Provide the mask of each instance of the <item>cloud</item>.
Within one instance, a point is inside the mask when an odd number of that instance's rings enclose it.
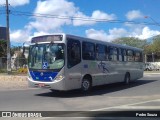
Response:
[[[134,29],[131,31],[127,31],[126,29],[122,28],[117,28],[109,29],[109,31],[108,32],[103,30],[98,30],[92,29],[86,30],[86,35],[88,38],[97,39],[99,40],[111,42],[112,41],[115,39],[123,37],[134,37],[144,40],[157,35],[160,35],[160,31],[155,30],[151,30],[149,27],[145,26],[146,27]]]
[[[114,14],[108,14],[99,10],[95,10],[94,12],[93,10],[92,16],[87,16],[80,12],[79,12],[74,16],[77,17],[77,21],[76,19],[74,20],[73,21],[73,25],[76,26],[88,25],[92,25],[96,23],[97,20],[109,20],[107,21],[111,20],[115,20],[116,19],[116,15]]]
[[[86,30],[86,36],[89,38],[100,40],[104,41],[107,40],[108,37],[106,36],[108,36],[106,32],[102,30],[88,29],[90,30]]]
[[[39,1],[37,2],[37,6],[34,11],[35,14],[40,13],[40,14],[44,14],[47,16],[45,17],[34,17],[35,20],[29,23],[29,25],[36,29],[38,31],[42,31],[42,30],[46,32],[52,30],[57,31],[57,29],[59,29],[64,25],[69,25],[78,26],[91,25],[96,24],[95,18],[96,19],[101,19],[112,20],[116,19],[116,15],[112,14],[108,14],[99,10],[97,10],[93,11],[92,16],[88,16],[81,12],[78,7],[75,6],[73,2],[69,2],[65,0],[49,0],[45,1]],[[49,17],[48,16],[48,15],[53,15]],[[53,6],[54,4],[54,8]],[[92,22],[91,20],[92,18]],[[73,18],[75,19],[72,19]]]
[[[73,22],[69,19],[64,19],[65,17],[66,16],[70,17],[74,15],[77,12],[78,8],[74,6],[74,4],[65,0],[54,0],[40,1],[40,0],[37,2],[37,6],[34,11],[35,14],[39,13],[42,14],[46,14],[46,16],[44,17],[34,17],[35,20],[29,23],[30,26],[38,31],[45,31],[43,32],[51,31],[51,30],[55,31],[64,25],[68,25],[72,23]],[[49,19],[48,15],[52,15]],[[58,18],[60,19],[57,19],[58,15],[59,16],[62,16]],[[63,15],[64,17],[62,17]]]
[[[98,30],[92,29],[86,30],[86,36],[89,38],[96,39],[109,42],[117,38],[126,36],[127,35],[127,31],[125,29],[121,28],[115,28],[111,29],[107,32],[106,32],[103,30]]]
[[[15,30],[11,32],[11,37],[12,41],[21,42],[22,40],[26,41],[32,37],[33,36],[48,34],[51,34],[55,32],[62,32],[61,28],[65,25],[81,26],[84,25],[92,25],[97,23],[94,21],[89,21],[86,19],[104,19],[111,20],[116,19],[116,15],[112,14],[108,14],[99,10],[97,10],[93,11],[91,16],[88,16],[81,12],[77,6],[75,6],[73,2],[70,2],[66,0],[43,0],[45,1],[40,0],[38,1],[33,13],[36,16],[33,16],[30,22],[21,30]],[[36,15],[43,15],[43,17],[39,17]],[[74,19],[67,19],[70,18],[77,18],[76,20]],[[85,20],[79,20],[83,18],[85,18]],[[53,6],[54,4],[54,8]]]
[[[14,7],[19,6],[26,5],[24,4],[29,4],[30,0],[9,0],[9,4]],[[0,4],[6,4],[6,0],[0,0]]]
[[[133,36],[134,36],[141,39],[147,39],[154,36],[159,35],[160,35],[160,31],[155,30],[151,30],[149,27],[145,27],[141,30],[142,31],[138,33],[137,31],[137,33],[133,33],[132,37]]]
[[[21,29],[12,31],[11,32],[10,34],[11,42],[16,42],[19,43],[17,42],[22,43],[28,41],[30,41],[30,35],[29,31],[25,30],[19,30]]]
[[[138,10],[131,10],[133,11],[129,11],[126,15],[126,17],[128,20],[132,20],[144,18],[144,16],[142,12]]]

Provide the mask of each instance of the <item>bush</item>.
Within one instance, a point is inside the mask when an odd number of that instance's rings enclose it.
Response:
[[[18,73],[24,73],[24,74],[28,72],[27,68],[19,68],[18,71]]]
[[[6,73],[8,71],[5,69],[0,69],[0,73]]]

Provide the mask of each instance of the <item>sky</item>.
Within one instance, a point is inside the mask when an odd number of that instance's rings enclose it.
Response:
[[[31,40],[32,37],[49,34],[58,33],[64,33],[76,35],[100,40],[110,42],[117,38],[124,37],[136,37],[145,40],[156,35],[160,35],[160,17],[159,13],[160,9],[159,4],[160,6],[160,0],[119,0],[121,1],[115,0],[93,0],[89,1],[85,0],[9,0],[10,20],[10,39],[12,45],[22,45],[24,42],[27,43]],[[0,0],[0,26],[6,27],[5,0]]]

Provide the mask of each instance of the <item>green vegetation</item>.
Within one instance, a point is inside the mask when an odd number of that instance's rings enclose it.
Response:
[[[127,45],[139,48],[144,49],[144,48],[147,44],[146,40],[142,40],[134,37],[122,37],[124,38],[115,39],[113,42],[113,43]]]
[[[19,68],[18,70],[18,74],[19,73],[27,74],[28,71],[27,68]]]
[[[153,53],[159,55],[160,55],[160,35],[156,36],[153,38],[153,40],[152,44],[150,44],[146,46],[145,45],[144,52],[145,50],[146,54],[150,54]]]
[[[7,53],[7,44],[6,40],[0,40],[0,57],[6,57]]]
[[[131,46],[143,49],[145,54],[150,54],[155,53],[153,54],[159,55],[160,53],[160,35],[157,36],[156,35],[153,39],[153,42],[149,44],[148,42],[147,44],[147,40],[142,40],[137,38],[131,37],[125,37],[114,40],[113,43],[122,44]]]

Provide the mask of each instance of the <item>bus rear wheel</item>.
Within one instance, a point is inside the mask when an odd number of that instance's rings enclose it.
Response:
[[[127,73],[126,72],[124,80],[124,84],[128,85],[130,82],[130,75],[131,74]]]
[[[81,89],[83,92],[87,92],[91,90],[92,85],[91,84],[91,80],[87,79],[89,78],[85,78],[82,80]]]

